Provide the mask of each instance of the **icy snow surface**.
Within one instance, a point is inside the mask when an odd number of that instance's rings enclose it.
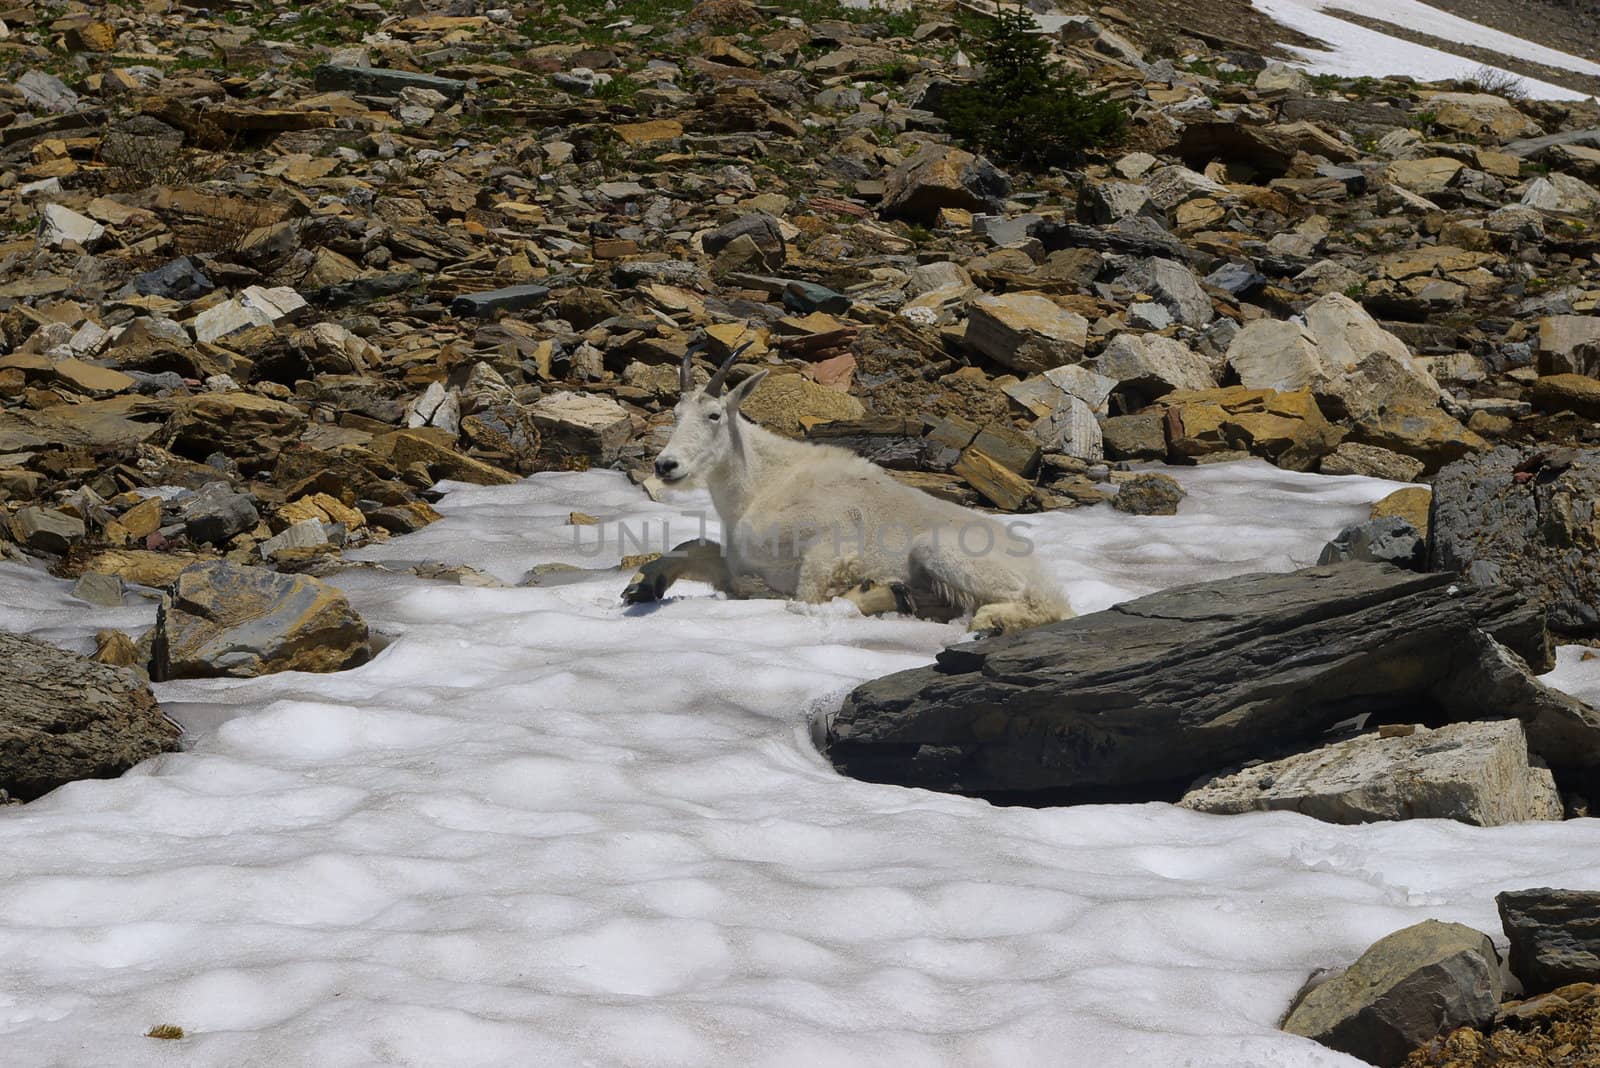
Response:
[[[865,678],[927,662],[958,628],[713,597],[701,586],[652,609],[621,609],[617,571],[550,588],[474,588],[359,569],[338,578],[388,644],[371,664],[343,674],[162,684],[163,705],[189,729],[188,751],[148,762],[119,780],[73,783],[30,805],[0,809],[0,1064],[35,1066],[613,1065],[1355,1068],[1358,1063],[1273,1028],[1310,971],[1347,962],[1382,934],[1431,916],[1499,933],[1492,894],[1509,886],[1600,886],[1600,834],[1595,821],[1484,829],[1437,821],[1339,828],[1286,812],[1218,818],[1157,805],[1031,810],[841,779],[812,748],[807,716]],[[1174,583],[1311,563],[1323,541],[1393,487],[1373,480],[1295,475],[1255,463],[1175,471],[1191,492],[1177,517],[1126,517],[1103,506],[1037,518],[1033,534],[1083,612]],[[614,473],[543,475],[506,488],[457,487],[441,504],[446,520],[364,556],[469,563],[513,582],[537,562],[614,563],[615,545],[590,558],[572,546],[571,509],[636,524],[680,515],[673,539],[696,533],[681,513],[704,498],[653,506]],[[0,564],[0,625],[82,647],[98,625],[137,629],[153,615],[148,602],[107,614],[73,602],[64,583]],[[1565,650],[1560,677],[1569,688],[1600,697],[1600,664]],[[176,1044],[141,1037],[155,1023],[181,1024],[189,1036]]]
[[[1329,44],[1331,51],[1299,49],[1312,73],[1381,77],[1403,73],[1424,81],[1468,77],[1483,64],[1441,50],[1399,39],[1334,16],[1333,11],[1344,11],[1376,19],[1456,43],[1474,45],[1504,55],[1582,74],[1600,75],[1600,64],[1537,44],[1451,14],[1416,0],[1252,0],[1255,7],[1279,22]],[[1534,78],[1518,75],[1530,96],[1551,99],[1583,99],[1586,95]]]

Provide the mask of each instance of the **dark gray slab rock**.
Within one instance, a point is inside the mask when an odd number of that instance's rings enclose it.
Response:
[[[1435,481],[1430,522],[1431,566],[1439,570],[1498,575],[1498,580],[1522,591],[1548,609],[1550,625],[1561,632],[1584,635],[1600,634],[1600,525],[1596,510],[1600,503],[1600,450],[1556,448],[1541,451],[1503,447],[1454,462],[1440,471]]]
[[[1292,1009],[1282,1028],[1383,1068],[1399,1068],[1412,1050],[1457,1027],[1486,1024],[1493,1018],[1503,993],[1496,953],[1487,935],[1462,925],[1428,920],[1380,939],[1344,972],[1310,990]]]
[[[260,520],[254,501],[248,494],[236,492],[225,482],[206,483],[195,495],[184,500],[181,505],[181,513],[185,526],[185,532],[193,542],[208,544],[223,544],[238,534],[254,528]]]
[[[1355,715],[1414,723],[1423,709],[1440,721],[1521,718],[1534,750],[1555,768],[1600,768],[1600,714],[1532,679],[1528,665],[1542,671],[1554,666],[1541,612],[1508,587],[1477,589],[1450,575],[1422,575],[1379,564],[1350,563],[1283,574],[1252,575],[1167,590],[1087,616],[942,651],[934,666],[897,673],[857,687],[826,726],[827,750],[836,767],[858,778],[1018,800],[1141,799],[1176,797],[1195,777],[1313,747],[1326,729]]]
[[[11,521],[12,531],[18,542],[37,551],[61,554],[67,552],[72,545],[84,537],[86,529],[82,520],[55,509],[36,506],[28,506],[19,510]]]
[[[1600,148],[1600,128],[1565,131],[1539,137],[1509,142],[1500,150],[1522,158],[1529,158],[1552,147],[1572,145],[1593,148]]]
[[[514,312],[537,306],[545,302],[550,292],[549,288],[541,285],[528,284],[507,287],[500,289],[458,296],[450,304],[450,312],[459,318],[488,318],[497,311]]]
[[[163,715],[148,685],[129,672],[108,666],[27,636],[0,631],[0,789],[16,799],[31,800],[63,784],[77,779],[114,777],[146,758],[177,748],[181,729]]]
[[[419,88],[435,90],[451,101],[461,101],[466,88],[465,81],[400,70],[328,64],[317,66],[313,73],[314,85],[318,90],[329,91],[343,90],[372,95],[394,95],[406,88]]]
[[[1510,945],[1509,956],[1512,973],[1521,981],[1528,995],[1546,992],[1571,983],[1600,981],[1600,892],[1541,888],[1502,892],[1495,898]]]
[[[1319,566],[1353,561],[1387,563],[1414,571],[1425,570],[1427,548],[1424,539],[1410,522],[1398,516],[1390,516],[1369,520],[1346,528],[1325,546],[1318,560]]]
[[[216,289],[215,285],[203,272],[199,263],[191,257],[179,257],[158,268],[137,275],[119,292],[119,296],[152,295],[180,301],[194,300]]]

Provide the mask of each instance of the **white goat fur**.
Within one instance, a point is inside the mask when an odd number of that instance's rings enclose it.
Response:
[[[686,392],[675,411],[675,429],[656,466],[673,483],[698,483],[708,489],[725,534],[724,556],[729,579],[753,579],[774,594],[814,603],[844,595],[866,583],[902,587],[921,611],[945,609],[947,615],[973,613],[973,629],[1011,631],[1071,616],[1067,601],[1031,556],[1032,545],[1014,535],[994,519],[900,483],[880,467],[844,449],[784,438],[740,417],[739,407],[767,372],[759,372],[719,397],[716,386]]]

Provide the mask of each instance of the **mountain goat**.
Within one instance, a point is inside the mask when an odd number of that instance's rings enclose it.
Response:
[[[700,390],[691,381],[692,347],[681,366],[681,394],[670,439],[654,463],[656,474],[668,486],[699,484],[708,489],[722,526],[725,543],[688,542],[643,567],[624,592],[625,603],[655,602],[678,579],[705,581],[734,597],[787,597],[816,604],[842,595],[866,614],[897,611],[945,620],[972,612],[971,630],[1012,631],[1070,617],[1068,602],[1033,559],[1029,540],[989,517],[899,483],[882,468],[844,449],[783,438],[740,416],[740,406],[768,373],[760,370],[723,393],[727,373],[746,345],[734,352]]]

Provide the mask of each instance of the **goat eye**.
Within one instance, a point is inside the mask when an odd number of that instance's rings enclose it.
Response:
[[[721,417],[721,413],[715,411],[708,414],[708,418],[713,422],[720,421]]]

